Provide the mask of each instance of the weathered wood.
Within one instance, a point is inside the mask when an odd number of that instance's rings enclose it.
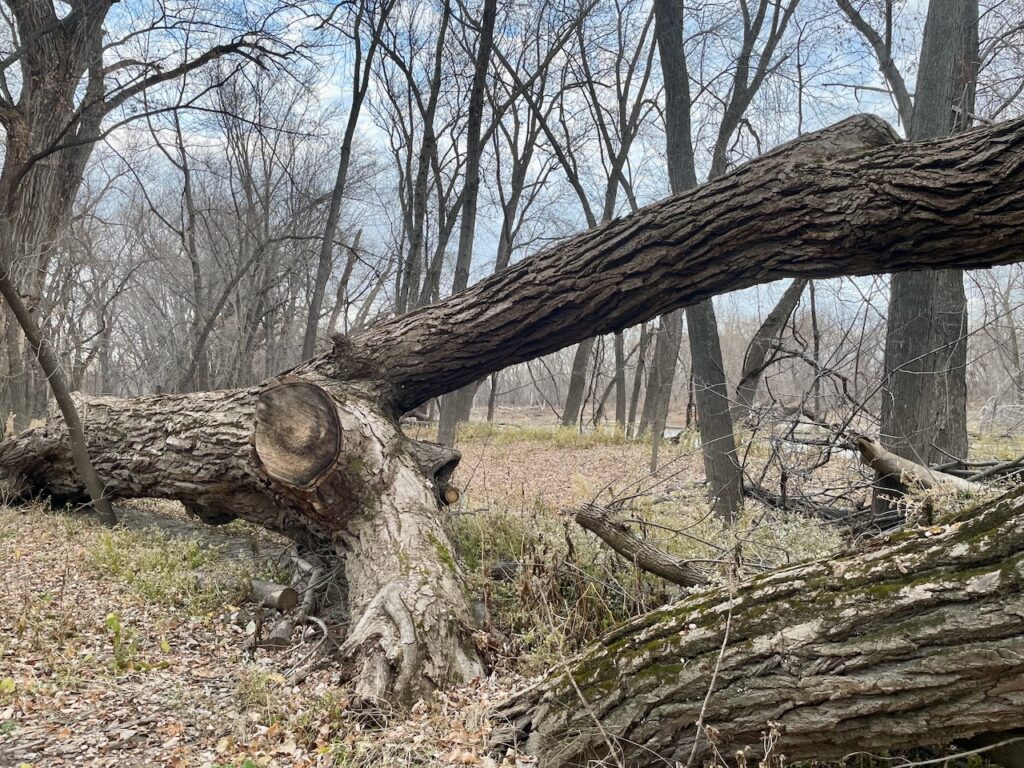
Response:
[[[391,699],[411,702],[435,688],[466,680],[484,672],[473,639],[473,616],[452,547],[440,517],[437,498],[457,461],[458,453],[406,439],[395,422],[365,397],[365,388],[310,377],[301,387],[272,380],[264,387],[197,394],[149,396],[141,398],[79,397],[91,457],[112,498],[152,497],[177,499],[208,517],[222,509],[303,542],[331,547],[344,564],[351,632],[343,651],[356,668],[356,691],[367,700]],[[80,500],[84,493],[69,455],[63,423],[58,420],[0,444],[0,466],[8,488],[29,492],[43,490],[60,498]],[[330,470],[311,475],[292,449],[306,445],[316,452],[322,430],[323,406],[329,399],[344,444]],[[298,397],[304,405],[293,410],[282,406],[276,394],[269,409],[265,392],[283,393],[285,401]],[[260,452],[260,431],[274,450]]]
[[[382,394],[403,410],[513,364],[555,351],[596,334],[609,333],[721,293],[784,278],[818,278],[946,267],[976,268],[1017,261],[1024,234],[1024,119],[974,130],[943,140],[899,144],[892,130],[875,116],[857,116],[769,153],[709,183],[578,235],[484,280],[456,296],[383,323],[352,339],[336,338],[334,351],[310,362],[308,367],[330,375],[386,382]],[[849,153],[850,145],[876,148]]]
[[[275,480],[299,487],[312,487],[337,461],[342,452],[342,432],[333,401],[323,389],[303,381],[283,379],[261,390],[257,399],[255,417],[254,444],[256,455],[267,475]]]
[[[875,471],[880,479],[897,485],[903,488],[929,489],[938,486],[945,486],[968,493],[977,493],[986,490],[984,485],[922,465],[899,456],[886,449],[876,440],[863,436],[858,436],[854,441],[863,463]]]
[[[240,580],[232,576],[204,571],[197,571],[193,573],[199,587],[224,590],[239,595],[244,599],[281,612],[290,611],[298,605],[299,599],[298,592],[290,586],[256,579]]]
[[[627,766],[700,765],[704,760],[748,749],[748,765],[763,756],[763,735],[773,729],[779,734],[772,753],[787,760],[830,759],[858,751],[945,743],[952,739],[1024,727],[1024,509],[1020,490],[937,528],[906,532],[893,538],[882,548],[830,560],[802,564],[689,598],[626,623],[543,680],[500,706],[494,714],[496,750],[512,744],[538,757],[540,768],[575,766],[616,753],[608,763]]]
[[[593,504],[587,504],[574,511],[574,520],[584,528],[594,533],[619,554],[640,568],[676,584],[689,587],[707,584],[708,578],[690,563],[666,553],[632,533],[624,522],[613,520],[607,510]]]

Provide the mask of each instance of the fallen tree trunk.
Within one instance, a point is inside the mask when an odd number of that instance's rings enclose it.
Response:
[[[333,349],[258,387],[221,392],[129,399],[85,398],[80,402],[90,456],[110,498],[155,496],[180,500],[193,512],[211,523],[241,516],[344,559],[352,628],[342,650],[351,659],[359,692],[369,698],[413,699],[431,690],[481,673],[463,578],[440,520],[438,496],[457,497],[446,485],[459,454],[405,438],[397,423],[401,413],[498,370],[607,331],[614,331],[726,291],[785,277],[820,277],[946,266],[987,266],[1016,260],[1024,233],[1024,121],[989,127],[933,143],[899,144],[890,128],[875,117],[859,116],[797,140],[708,184],[582,234],[520,263],[449,299],[379,325],[351,339],[336,336]],[[0,444],[0,473],[9,491],[83,499],[62,423],[55,422]]]
[[[353,662],[358,694],[370,702],[388,698],[412,702],[437,687],[472,678],[484,672],[474,643],[472,615],[451,544],[439,517],[438,498],[459,458],[457,451],[409,440],[357,386],[348,387],[333,381],[284,377],[253,389],[135,398],[82,397],[79,402],[93,463],[106,484],[106,493],[113,498],[152,497],[178,499],[198,517],[219,521],[236,514],[320,550],[329,545],[344,560],[351,627],[343,651]],[[29,431],[0,445],[0,461],[9,495],[43,490],[59,499],[79,500],[83,497],[60,421]]]
[[[832,759],[863,750],[945,743],[952,739],[1024,727],[1024,490],[1020,490],[935,529],[898,535],[883,548],[828,561],[805,563],[692,597],[622,625],[546,679],[500,706],[495,714],[494,749],[514,746],[538,757],[540,768],[584,765],[592,759],[625,766],[697,765],[714,758],[730,760],[736,751],[745,750],[752,765],[768,751],[789,760]]]
[[[940,486],[945,486],[966,493],[976,493],[984,491],[986,487],[981,484],[919,464],[890,452],[876,440],[863,436],[858,436],[854,442],[860,454],[861,461],[876,472],[878,479],[905,492],[913,488],[925,490]]]
[[[861,114],[780,147],[718,179],[582,233],[486,279],[447,300],[385,322],[352,339],[337,337],[335,350],[313,365],[349,375],[389,381],[396,406],[407,409],[504,367],[549,353],[595,335],[614,332],[718,294],[784,278],[820,278],[951,267],[983,267],[1019,261],[1024,227],[1024,118],[930,142],[902,143],[881,119]]]

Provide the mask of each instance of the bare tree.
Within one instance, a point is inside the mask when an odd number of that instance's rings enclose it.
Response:
[[[353,53],[351,101],[341,146],[337,173],[329,204],[327,219],[318,257],[316,276],[309,305],[301,355],[305,358],[313,355],[320,322],[323,301],[331,270],[335,238],[351,162],[356,129],[360,117],[362,105],[370,85],[373,61],[383,30],[394,5],[394,0],[358,0],[351,23],[351,36]],[[367,28],[369,37],[364,40]],[[365,61],[363,50],[366,44]]]

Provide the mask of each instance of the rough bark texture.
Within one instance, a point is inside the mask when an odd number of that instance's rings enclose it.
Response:
[[[968,455],[966,413],[967,309],[962,269],[895,275],[891,281],[884,362],[885,371],[882,389],[881,430],[885,446],[906,458],[926,465]],[[929,4],[909,133],[911,140],[937,139],[967,128],[973,106],[978,64],[978,0],[932,0]]]
[[[657,0],[654,4],[655,29],[665,91],[665,115],[666,157],[671,192],[677,195],[697,186],[691,123],[691,97],[684,39],[683,3],[679,0]],[[657,469],[659,445],[664,433],[670,408],[674,376],[681,345],[683,311],[676,310],[660,318],[651,375],[648,382],[641,433],[650,425],[652,434],[651,470]]]
[[[1024,503],[1012,495],[939,528],[904,532],[879,549],[837,559],[802,564],[686,599],[622,625],[550,677],[504,704],[495,715],[497,745],[515,744],[538,757],[541,768],[581,765],[614,752],[624,766],[686,765],[747,749],[751,765],[764,753],[764,733],[778,733],[771,752],[788,760],[829,759],[860,751],[931,744],[1024,725]]]
[[[460,294],[381,324],[354,338],[338,340],[333,352],[308,364],[335,374],[388,381],[385,397],[404,410],[498,369],[557,350],[596,334],[613,332],[716,294],[782,278],[821,277],[903,271],[922,267],[980,267],[1017,261],[1024,232],[1024,121],[1014,121],[932,142],[900,143],[887,125],[872,116],[858,116],[784,146],[700,188],[668,199],[574,237],[486,279]],[[843,150],[852,144],[878,147],[849,154]]]
[[[685,308],[692,366],[694,395],[697,407],[699,434],[711,508],[721,518],[732,522],[738,513],[742,503],[742,471],[737,455],[730,404],[714,307],[711,298]]]
[[[895,146],[891,130],[875,118],[859,117],[800,140],[707,185],[597,228],[525,261],[447,300],[374,327],[353,338],[336,337],[334,348],[257,388],[199,394],[84,400],[83,424],[89,450],[108,496],[180,498],[195,513],[212,521],[235,514],[300,539],[328,541],[345,560],[352,628],[345,649],[356,665],[362,694],[409,700],[434,687],[465,679],[480,672],[462,580],[440,521],[437,497],[459,454],[409,441],[396,425],[400,413],[500,369],[593,336],[623,328],[721,292],[785,277],[857,274],[953,264],[983,266],[1015,260],[1024,237],[1024,120],[925,144]],[[0,444],[0,471],[15,489],[82,498],[62,425],[52,424]],[[325,411],[333,407],[337,425],[325,425]],[[882,148],[849,155],[850,145]]]
[[[574,353],[570,374],[570,381],[561,419],[562,426],[576,426],[582,416],[581,412],[586,391],[586,375],[594,345],[595,339],[591,337],[581,341]]]
[[[351,628],[342,652],[354,661],[358,694],[372,701],[388,698],[411,702],[435,688],[466,680],[484,672],[472,640],[473,621],[453,548],[440,522],[437,495],[458,459],[457,453],[411,441],[356,388],[313,377],[288,377],[251,389],[127,399],[91,397],[79,401],[90,453],[111,497],[161,497],[181,500],[192,513],[218,523],[237,515],[303,542],[329,543],[344,561]],[[43,489],[59,497],[78,499],[84,494],[69,455],[64,425],[54,423],[0,444],[0,460],[11,491]]]

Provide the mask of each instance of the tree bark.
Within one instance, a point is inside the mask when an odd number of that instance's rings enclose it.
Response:
[[[412,441],[356,387],[348,388],[331,381],[287,376],[250,389],[183,395],[160,395],[129,399],[86,397],[79,399],[89,451],[110,497],[172,497],[201,519],[222,521],[227,514],[241,517],[314,546],[329,542],[345,565],[351,628],[342,652],[356,665],[357,693],[371,701],[385,697],[410,703],[438,687],[469,679],[483,672],[472,638],[473,624],[460,571],[439,516],[438,497],[459,458],[457,452]],[[69,458],[66,429],[55,423],[2,444],[0,459],[10,493],[41,488],[60,498],[79,499],[83,490]]]
[[[933,142],[900,143],[891,128],[872,116],[857,116],[790,143],[714,181],[568,239],[444,301],[387,321],[351,339],[336,339],[335,350],[308,362],[309,366],[353,378],[387,381],[385,396],[401,411],[502,368],[538,357],[597,334],[609,333],[721,293],[777,279],[872,274],[954,266],[969,268],[1016,262],[1024,224],[1024,168],[1019,160],[1024,147],[1024,120],[1013,121]]]
[[[762,375],[767,366],[771,363],[773,347],[800,300],[808,281],[798,279],[791,283],[755,334],[747,348],[744,358],[740,380],[736,388],[736,404],[739,415],[745,415],[753,407]]]
[[[747,764],[756,764],[768,752],[783,762],[838,759],[850,754],[931,744],[1024,726],[1024,508],[1019,490],[970,514],[926,531],[912,531],[890,540],[884,548],[826,561],[804,563],[686,599],[623,624],[547,678],[501,705],[494,715],[496,747],[512,744],[538,757],[540,768],[581,765],[614,755],[608,763],[628,766],[695,765],[745,750]]]
[[[642,430],[636,430],[636,417],[646,364],[650,335],[647,323],[642,323],[640,331],[640,338],[638,342],[638,352],[636,365],[634,371],[627,419],[626,432],[629,437],[636,437]]]
[[[927,273],[915,272],[894,276],[891,282],[882,389],[881,432],[886,447],[905,458],[925,464],[966,457],[968,445],[966,414],[967,313],[962,269]],[[926,22],[909,136],[913,140],[937,139],[965,129],[970,123],[978,66],[978,0],[931,0]]]
[[[336,336],[332,349],[257,387],[199,394],[134,398],[87,398],[82,421],[89,452],[108,496],[178,498],[201,517],[235,514],[296,538],[330,543],[345,561],[353,633],[345,645],[363,695],[409,700],[437,686],[473,677],[482,670],[473,642],[462,576],[439,518],[438,493],[457,461],[457,452],[407,440],[396,423],[403,412],[490,373],[594,336],[627,327],[720,292],[787,277],[822,277],[936,266],[987,266],[1014,261],[1024,234],[1024,120],[974,131],[937,142],[897,145],[890,128],[875,118],[859,117],[796,141],[702,187],[596,228],[528,259],[438,304],[383,322],[356,336]],[[82,498],[62,423],[53,423],[0,444],[0,470],[12,488]]]
[[[860,435],[855,441],[863,463],[876,471],[879,480],[889,482],[903,493],[909,488],[927,489],[942,485],[967,493],[978,493],[984,491],[984,485],[925,466],[909,460],[888,451],[877,441]]]
[[[640,568],[678,585],[689,587],[708,584],[708,577],[688,562],[663,552],[648,542],[632,533],[626,523],[614,519],[607,510],[589,503],[575,511],[574,519],[582,527],[594,533],[620,555]]]
[[[699,417],[698,427],[711,507],[714,513],[725,521],[733,522],[742,506],[742,471],[737,455],[730,403],[723,366],[717,322],[712,299],[707,299],[686,308],[687,325],[693,375],[694,397]]]
[[[561,420],[562,426],[576,426],[580,421],[582,416],[581,411],[585,395],[587,375],[586,375],[595,341],[595,337],[590,337],[581,341],[575,350],[570,373],[570,380]]]

